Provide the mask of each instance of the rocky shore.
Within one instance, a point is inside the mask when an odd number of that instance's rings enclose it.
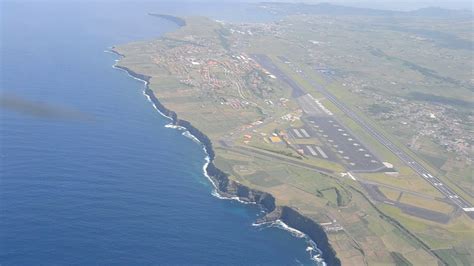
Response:
[[[314,221],[298,212],[292,208],[285,206],[276,206],[275,199],[271,194],[250,188],[235,181],[230,179],[228,175],[216,167],[213,162],[215,155],[211,140],[203,133],[189,122],[178,118],[178,115],[161,104],[151,89],[147,87],[145,93],[160,112],[172,119],[174,125],[183,127],[199,140],[205,148],[210,160],[207,166],[206,171],[208,175],[213,181],[219,194],[224,197],[238,197],[240,201],[259,204],[268,214],[259,221],[262,222],[273,222],[279,220],[283,222],[289,226],[302,232],[312,239],[316,243],[321,251],[324,261],[329,265],[341,265],[340,261],[336,256],[335,252],[329,243],[328,238],[322,227]],[[134,72],[129,72],[132,77]]]
[[[327,236],[323,229],[319,224],[290,207],[284,206],[277,206],[275,198],[271,194],[250,188],[234,180],[230,179],[228,174],[216,167],[214,163],[215,154],[211,141],[207,136],[188,121],[179,119],[178,115],[173,111],[166,108],[158,99],[154,93],[148,86],[151,77],[137,73],[127,67],[116,65],[116,68],[126,71],[130,76],[144,81],[146,85],[144,93],[161,113],[172,120],[173,125],[185,128],[191,134],[202,143],[209,157],[209,162],[205,170],[207,174],[212,180],[219,195],[223,197],[232,198],[237,197],[240,201],[258,204],[267,214],[257,222],[273,222],[280,220],[290,227],[295,229],[305,234],[318,245],[318,249],[322,252],[322,257],[328,265],[341,265],[340,260],[336,257],[336,253],[330,244]],[[123,56],[115,51],[112,51],[118,55]]]

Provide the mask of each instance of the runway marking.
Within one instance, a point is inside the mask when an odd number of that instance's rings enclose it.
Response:
[[[302,138],[303,137],[297,129],[293,129],[293,132],[298,136],[296,137]]]
[[[349,172],[347,173],[352,180],[357,181],[357,179]]]
[[[313,156],[317,156],[317,154],[313,149],[311,146],[306,145],[306,147],[310,152]]]
[[[319,153],[320,153],[323,158],[327,159],[328,157],[324,151],[318,146],[314,147],[316,148]]]
[[[310,138],[310,136],[304,128],[301,128],[300,130],[303,134],[305,137]]]

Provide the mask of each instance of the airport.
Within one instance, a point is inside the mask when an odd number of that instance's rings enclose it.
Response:
[[[393,169],[387,169],[382,162],[361,143],[345,128],[341,124],[337,122],[330,110],[324,107],[319,100],[309,94],[275,65],[268,56],[259,54],[257,55],[252,55],[252,58],[276,77],[280,79],[292,88],[292,96],[298,103],[305,114],[305,131],[309,134],[313,132],[328,145],[333,147],[341,157],[349,172],[362,172],[393,171]],[[322,86],[308,78],[306,74],[302,72],[301,75],[310,81],[310,82],[322,95],[367,132],[367,133],[393,153],[403,162],[411,168],[421,177],[439,191],[449,200],[462,209],[470,218],[474,219],[474,209],[469,202],[461,197],[443,183],[440,179],[436,177],[404,151],[366,122],[358,115],[341,102],[332,94]],[[299,135],[294,131],[289,131],[289,135],[296,139],[306,137],[305,133],[298,131]],[[316,155],[307,147],[302,148],[308,154],[314,156],[318,155],[310,145]],[[297,148],[302,149],[299,145]]]

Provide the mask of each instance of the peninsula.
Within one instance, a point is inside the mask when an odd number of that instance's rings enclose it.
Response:
[[[468,245],[473,236],[470,209],[472,198],[462,187],[450,187],[445,194],[436,184],[451,184],[447,177],[431,182],[428,175],[440,172],[401,143],[383,124],[368,118],[370,112],[379,116],[393,110],[376,102],[382,97],[390,103],[404,98],[400,95],[383,93],[368,87],[383,84],[394,87],[401,86],[397,79],[426,74],[426,80],[416,79],[411,83],[413,87],[434,81],[470,87],[462,73],[454,78],[441,76],[406,59],[405,55],[391,51],[390,44],[373,41],[382,36],[404,37],[399,47],[410,47],[414,42],[429,46],[416,33],[390,29],[382,19],[363,17],[323,17],[319,15],[290,16],[279,22],[235,24],[218,22],[202,17],[177,18],[164,15],[157,16],[177,23],[181,27],[159,39],[115,46],[112,50],[123,56],[116,66],[147,82],[146,94],[158,110],[171,119],[173,124],[185,128],[202,143],[209,157],[206,171],[220,195],[258,204],[268,213],[259,222],[281,221],[302,232],[315,241],[327,265],[401,264],[428,265],[468,262],[470,255]],[[374,32],[357,32],[353,25],[372,25],[375,20],[378,24]],[[425,169],[418,171],[399,154],[406,154]],[[395,74],[389,79],[382,70],[386,60]],[[409,97],[428,97],[414,90]],[[356,65],[361,66],[356,75],[350,69]],[[365,79],[369,71],[375,71],[369,82]],[[363,61],[368,55],[372,56],[370,62]],[[397,72],[397,67],[403,68],[405,72]],[[460,58],[464,51],[456,50]],[[351,36],[350,43],[343,39]],[[433,112],[443,112],[433,107]],[[427,104],[420,100],[417,104]]]

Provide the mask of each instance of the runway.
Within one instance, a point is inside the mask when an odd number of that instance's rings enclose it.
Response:
[[[474,220],[474,208],[468,201],[464,199],[444,184],[442,180],[435,176],[403,150],[399,148],[390,140],[372,126],[364,121],[360,116],[341,102],[331,93],[322,86],[311,79],[304,73],[300,74],[313,85],[317,91],[342,111],[370,135],[398,157],[403,162],[417,173],[447,198],[457,205]],[[268,56],[259,54],[255,54],[250,56],[264,68],[283,81],[292,88],[292,97],[294,97],[304,112],[309,116],[308,121],[312,121],[317,125],[323,128],[322,136],[329,142],[329,135],[335,143],[338,138],[336,145],[342,145],[340,154],[348,154],[349,159],[356,160],[357,149],[349,148],[350,146],[347,141],[355,143],[356,138],[348,133],[348,136],[342,135],[341,131],[335,132],[328,127],[329,120],[321,119],[316,117],[331,117],[332,113],[328,110],[317,100],[310,95],[301,87],[274,64]],[[358,167],[358,163],[367,168],[371,165],[368,161],[375,165],[380,163],[371,152],[366,153],[370,156],[361,155],[367,159],[362,160],[350,161],[355,164],[350,166]],[[330,134],[324,134],[326,129]],[[339,123],[340,128],[346,130]],[[339,139],[346,136],[346,140]],[[373,157],[376,162],[371,162]],[[357,172],[357,168],[351,168]],[[368,150],[362,146],[361,149]],[[354,141],[349,140],[350,137]]]
[[[316,83],[303,74],[304,77],[308,79],[315,88],[361,127],[370,135],[393,153],[403,162],[411,168],[429,183],[468,214],[468,216],[474,219],[474,207],[466,200],[462,198],[451,189],[444,184],[442,180],[435,176],[403,150],[397,147],[395,144],[369,124],[365,122],[362,118],[341,102],[332,94],[322,86]]]

